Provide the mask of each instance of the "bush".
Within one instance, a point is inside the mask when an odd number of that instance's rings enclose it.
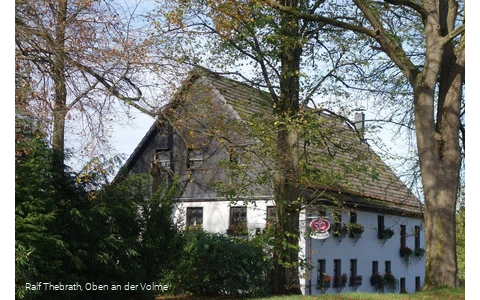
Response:
[[[110,290],[106,291],[87,291],[25,290],[26,283],[47,282],[69,284],[77,283],[82,287],[86,283],[105,284],[109,286],[116,284],[120,285],[159,282],[164,271],[171,269],[170,264],[176,260],[171,257],[177,254],[177,234],[170,217],[172,209],[173,199],[177,190],[175,186],[163,186],[150,200],[146,200],[148,184],[146,176],[132,176],[109,185],[102,182],[107,165],[95,160],[80,174],[65,172],[53,163],[55,154],[49,147],[43,134],[35,130],[30,125],[16,124],[15,182],[15,294],[17,299],[28,299],[35,297],[42,299],[136,299],[143,297],[155,298],[154,292],[137,290],[124,293]]]
[[[248,241],[231,239],[220,234],[201,231],[191,231],[185,233],[185,239],[180,260],[168,277],[169,284],[172,292],[203,296],[226,296],[245,297],[252,296],[256,297],[265,295],[267,290],[265,274],[264,253],[261,247],[256,246]]]

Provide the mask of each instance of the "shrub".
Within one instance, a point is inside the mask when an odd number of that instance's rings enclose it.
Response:
[[[256,246],[245,240],[233,240],[220,234],[201,231],[185,232],[185,239],[180,259],[176,266],[167,277],[171,288],[171,292],[190,294],[196,296],[233,296],[237,297],[246,296],[261,296],[266,294],[267,288],[265,275],[264,253],[261,247]]]

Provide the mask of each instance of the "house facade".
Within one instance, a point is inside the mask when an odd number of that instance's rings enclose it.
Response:
[[[306,295],[329,293],[388,291],[413,293],[423,286],[425,266],[424,252],[425,246],[421,203],[410,191],[361,139],[355,139],[356,128],[340,122],[331,116],[322,114],[325,126],[330,126],[336,130],[332,138],[322,138],[322,145],[304,141],[302,157],[309,160],[306,170],[317,170],[326,181],[305,180],[305,205],[300,215],[300,255],[305,262],[300,279],[302,292]],[[253,121],[249,116],[265,119],[266,113],[262,107],[269,107],[267,98],[263,92],[200,68],[193,71],[183,88],[150,129],[124,165],[130,174],[143,173],[152,175],[152,190],[175,174],[180,178],[182,189],[172,217],[187,227],[201,225],[204,230],[230,235],[234,237],[260,235],[268,224],[275,221],[275,203],[269,178],[271,162],[263,151],[266,142],[244,132]]]

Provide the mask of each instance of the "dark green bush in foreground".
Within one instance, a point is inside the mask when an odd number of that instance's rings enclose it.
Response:
[[[219,234],[210,233],[202,231],[185,232],[185,242],[180,259],[176,267],[168,277],[172,290],[176,293],[183,293],[198,296],[209,296],[228,295],[237,297],[246,296],[261,296],[266,294],[267,288],[265,273],[264,253],[262,249],[246,241],[232,239]]]

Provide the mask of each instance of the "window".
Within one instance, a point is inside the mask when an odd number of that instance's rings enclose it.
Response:
[[[350,223],[357,223],[357,216],[356,212],[350,212]]]
[[[391,273],[391,261],[385,261],[385,273]]]
[[[338,286],[338,281],[337,279],[342,275],[341,270],[341,260],[337,259],[335,259],[334,262],[334,282],[333,286],[336,287]]]
[[[201,207],[188,207],[187,210],[186,224],[187,226],[188,227],[196,225],[202,225],[203,223],[203,208]]]
[[[379,214],[378,219],[378,233],[379,233],[383,232],[385,227],[384,222],[384,216],[380,216]]]
[[[189,148],[191,149],[188,149],[187,158],[187,168],[189,169],[193,169],[201,167],[203,164],[203,154],[202,150]]]
[[[418,250],[420,247],[420,226],[415,226],[415,250]]]
[[[420,291],[421,289],[421,281],[420,276],[416,276],[418,277],[415,277],[415,291]]]
[[[378,269],[379,271],[378,266],[378,261],[372,261],[372,275],[376,275],[379,273]]]
[[[326,260],[322,259],[323,260],[318,260],[317,277],[317,285],[321,285],[322,281],[326,274]]]
[[[406,279],[402,277],[401,279],[400,277],[400,293],[406,293]]]
[[[267,215],[266,220],[267,224],[275,224],[276,222],[276,210],[275,212],[276,207],[274,206],[268,206],[267,209]]]
[[[401,247],[405,247],[406,245],[406,225],[401,225],[400,228],[400,245]]]
[[[171,153],[172,153],[170,149],[156,149],[154,158],[154,162],[161,166],[165,168],[171,168]]]
[[[231,207],[230,212],[230,225],[241,223],[246,223],[247,221],[247,208],[245,207]]]
[[[357,259],[351,259],[350,262],[350,278],[355,278],[357,275]]]

